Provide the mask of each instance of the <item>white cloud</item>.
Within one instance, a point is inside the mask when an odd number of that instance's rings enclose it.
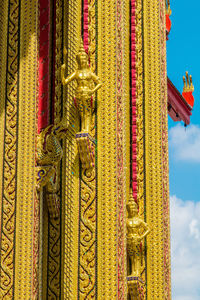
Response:
[[[200,300],[200,201],[196,203],[192,201],[183,201],[180,199],[178,199],[175,195],[170,197],[171,221],[171,252],[172,274],[172,300]]]
[[[192,235],[196,238],[194,239],[199,239],[200,235],[199,226],[200,228],[199,223],[199,221],[195,219],[194,218],[190,224],[190,231],[191,235]]]
[[[173,127],[169,130],[169,145],[172,155],[174,155],[175,159],[180,160],[188,161],[193,162],[191,161],[200,163],[200,129],[198,126],[194,125],[190,125],[186,128],[179,123],[179,124]]]

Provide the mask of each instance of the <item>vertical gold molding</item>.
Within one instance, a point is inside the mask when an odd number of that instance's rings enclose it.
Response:
[[[46,231],[48,231],[47,239],[46,244],[47,249],[43,249],[47,252],[48,259],[47,257],[48,268],[43,270],[48,272],[47,273],[44,278],[47,279],[47,286],[43,287],[47,289],[47,295],[50,299],[55,297],[59,299],[61,292],[62,281],[61,280],[62,259],[63,259],[61,247],[62,243],[64,240],[64,234],[60,233],[62,232],[61,228],[63,221],[63,215],[61,211],[59,218],[55,219],[44,215],[46,219],[44,225]],[[52,41],[52,47],[55,51],[55,64],[50,67],[55,69],[55,83],[55,92],[53,101],[54,105],[54,124],[58,124],[61,120],[62,116],[62,90],[61,75],[62,55],[63,51],[62,47],[63,29],[63,22],[64,2],[61,0],[56,0],[52,5],[55,12],[54,18],[56,18],[55,31],[55,40]],[[57,167],[57,194],[60,198],[60,209],[64,210],[64,205],[62,197],[60,188],[61,172],[61,161]]]
[[[171,299],[171,270],[170,247],[170,213],[169,208],[170,210],[169,189],[169,173],[168,150],[168,105],[167,82],[166,57],[166,15],[165,17],[166,11],[166,4],[165,0],[160,0],[160,25],[161,47],[161,55],[160,59],[161,63],[161,102],[162,124],[162,159],[163,181],[163,207],[164,237],[163,241],[164,259],[164,299],[169,300]]]
[[[1,74],[5,77],[3,81],[5,90],[3,102],[4,106],[4,117],[5,122],[3,126],[4,130],[2,134],[3,138],[3,172],[1,189],[2,193],[0,201],[1,201],[1,211],[0,252],[0,298],[12,298],[14,294],[14,278],[15,274],[14,272],[15,224],[16,203],[17,169],[17,149],[18,117],[18,96],[19,74],[19,32],[20,8],[19,1],[13,1],[8,1],[7,20],[7,29],[4,33],[7,39],[7,59],[6,70],[4,74]],[[5,68],[5,60],[3,63]]]
[[[145,144],[144,123],[144,88],[143,84],[144,80],[144,68],[143,45],[143,13],[142,0],[136,0],[136,12],[135,10],[136,19],[135,23],[136,27],[136,114],[137,136],[136,142],[137,156],[137,199],[139,207],[139,214],[141,218],[145,221],[146,212],[145,199],[145,159],[144,152],[145,154],[144,148]],[[141,277],[145,284],[143,287],[145,296],[146,294],[146,273],[145,256],[142,256],[143,260],[142,262]]]
[[[98,75],[104,83],[98,93],[97,130],[97,138],[98,156],[97,160],[98,166],[98,244],[98,299],[117,299],[117,221],[116,184],[117,177],[116,168],[116,158],[117,154],[116,141],[116,56],[116,5],[115,1],[109,0],[98,0]]]
[[[126,274],[127,276],[126,265],[126,203],[129,197],[130,181],[130,85],[129,87],[130,79],[130,73],[129,37],[130,27],[129,12],[130,9],[128,1],[118,0],[116,2],[117,9],[116,12],[117,31],[116,29],[116,70],[117,74],[116,78],[117,104],[116,120],[117,124],[117,129],[116,133],[117,137],[117,155],[116,159],[117,165],[117,224],[118,228],[117,237],[117,248],[118,256],[117,260],[118,266],[118,299],[125,299],[127,295]]]
[[[163,94],[161,92],[161,50],[160,15],[160,0],[146,0],[143,2],[144,8],[144,28],[144,51],[145,97],[145,156],[146,176],[145,180],[146,200],[146,212],[147,222],[151,229],[151,232],[147,238],[147,299],[164,299],[164,267],[163,234],[164,230],[163,217],[163,187],[162,158],[162,127],[161,106]]]
[[[140,211],[140,216],[144,216],[144,95],[143,80],[144,76],[143,61],[143,39],[142,16],[142,0],[136,0],[136,75],[136,97],[137,95],[136,102],[136,113],[137,135],[137,198]]]
[[[1,27],[0,34],[0,62],[1,60],[0,69],[0,83],[1,81],[0,88],[0,127],[1,131],[0,142],[0,199],[2,198],[2,190],[3,168],[3,163],[4,141],[5,119],[5,108],[6,86],[6,74],[7,52],[7,37],[8,15],[8,1],[0,1],[0,9],[1,13],[0,18],[0,29]],[[1,209],[2,203],[0,200],[0,230],[1,232]]]
[[[130,111],[129,84],[129,3],[124,1],[102,1],[98,0],[98,75],[104,83],[98,93],[97,127],[98,169],[98,254],[98,299],[126,299],[126,264],[125,241],[126,224],[125,220],[126,210],[126,200],[129,194],[130,178]]]
[[[130,186],[130,146],[131,148],[130,139],[130,35],[129,37],[130,29],[130,5],[129,1],[123,1],[124,14],[123,19],[123,41],[124,45],[123,62],[123,91],[124,113],[124,139],[123,143],[124,165],[124,211],[124,242],[124,277],[121,279],[124,280],[124,293],[123,298],[118,297],[118,299],[127,299],[127,259],[126,254],[127,256],[126,249],[126,204],[129,198]]]
[[[28,2],[24,0],[21,1],[20,46],[19,94],[19,116],[18,145],[17,186],[16,231],[15,265],[15,299],[27,299],[31,298],[32,268],[32,262],[33,222],[33,210],[35,183],[34,177],[35,157],[35,142],[36,120],[36,102],[37,80],[37,14],[38,4],[36,0]]]
[[[130,30],[130,20],[129,22],[130,14],[130,5],[129,1],[123,1],[123,8],[124,12],[123,19],[123,42],[124,46],[123,61],[123,86],[124,110],[124,141],[123,145],[124,149],[123,149],[125,165],[124,168],[125,168],[124,172],[125,192],[126,197],[125,201],[129,199],[130,185],[130,57],[129,53],[130,45],[130,38],[129,34]],[[126,214],[126,206],[125,208],[125,216]]]
[[[75,138],[75,134],[79,129],[79,119],[75,107],[73,99],[74,95],[75,84],[73,81],[67,88],[63,87],[63,94],[64,112],[68,126],[68,136],[64,145],[64,153],[62,177],[64,189],[62,197],[64,205],[64,250],[64,270],[63,299],[77,299],[78,249],[78,231],[79,209],[79,160]],[[76,69],[76,55],[79,47],[81,35],[81,0],[64,0],[64,46],[67,46],[67,73],[70,74]]]
[[[79,251],[78,293],[78,298],[83,299],[91,298],[92,299],[96,299],[97,276],[96,277],[97,265],[97,257],[96,253],[97,241],[97,237],[96,233],[97,229],[97,199],[96,195],[97,187],[97,174],[96,161],[93,169],[89,170],[81,169],[80,180],[80,194],[79,231],[79,239],[78,243]],[[82,14],[88,17],[88,34],[88,52],[91,70],[96,74],[96,21],[95,0],[88,0],[88,11]],[[94,113],[90,125],[90,134],[92,138],[96,139],[96,113]],[[93,100],[96,104],[96,95],[94,95]],[[84,19],[82,25],[85,31]]]

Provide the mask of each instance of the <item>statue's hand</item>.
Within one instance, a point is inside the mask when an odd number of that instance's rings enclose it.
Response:
[[[64,63],[61,67],[62,70],[65,70],[66,66]]]
[[[91,90],[88,92],[89,96],[93,96],[91,95],[94,94],[94,92],[95,91]]]

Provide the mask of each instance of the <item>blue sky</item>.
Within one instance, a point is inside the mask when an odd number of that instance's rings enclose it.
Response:
[[[173,122],[169,116],[169,153],[171,217],[171,245],[172,267],[172,300],[195,300],[200,299],[200,26],[199,22],[200,0],[193,0],[189,1],[183,0],[171,0],[172,16],[171,14],[172,27],[167,44],[167,68],[168,76],[181,93],[183,86],[182,77],[187,70],[192,76],[195,89],[194,94],[195,102],[190,125],[185,129],[183,123]]]
[[[172,27],[167,44],[167,71],[169,77],[177,88],[182,92],[183,83],[182,80],[182,76],[185,75],[185,71],[188,71],[192,75],[195,88],[194,95],[195,99],[195,103],[191,119],[191,125],[185,130],[187,131],[192,124],[200,126],[200,49],[200,25],[199,21],[200,5],[200,0],[193,0],[189,2],[184,0],[171,1],[172,16],[171,14]],[[172,194],[178,193],[181,199],[199,201],[200,199],[200,165],[194,161],[192,162],[188,161],[184,163],[179,160],[174,162],[172,155],[170,157],[170,190]],[[176,125],[169,116],[169,128],[170,128]]]

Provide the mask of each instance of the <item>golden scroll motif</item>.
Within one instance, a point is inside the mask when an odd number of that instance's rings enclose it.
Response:
[[[0,20],[1,30],[5,29],[4,33],[7,37],[5,42],[7,43],[7,68],[6,73],[2,74],[1,83],[3,83],[6,77],[5,92],[4,91],[5,101],[1,99],[0,109],[1,114],[5,114],[4,133],[2,132],[4,147],[3,160],[2,165],[3,174],[0,174],[2,177],[2,184],[0,189],[2,189],[0,202],[1,207],[0,242],[0,299],[13,299],[14,281],[14,268],[15,238],[16,194],[17,172],[17,146],[18,140],[17,136],[18,126],[18,98],[19,76],[19,22],[20,8],[19,1],[10,0],[12,1],[3,1],[0,6],[1,12]],[[1,24],[7,24],[7,29]],[[5,17],[6,10],[7,11],[6,20]],[[2,107],[2,103],[4,103],[5,107]],[[0,64],[4,64],[2,60]]]
[[[43,214],[43,255],[47,258],[43,260],[43,275],[42,279],[43,283],[43,294],[47,294],[50,299],[55,298],[59,299],[61,292],[61,266],[62,262],[61,253],[61,227],[63,223],[62,213],[56,218],[48,218],[48,214],[45,210],[45,206],[44,205]],[[54,47],[55,51],[55,66],[54,64],[55,72],[55,83],[54,106],[54,124],[58,124],[61,120],[62,116],[62,84],[60,78],[60,66],[62,62],[62,46],[63,24],[63,0],[55,0],[54,3],[55,14],[54,16],[56,19],[56,26],[54,27],[55,33]],[[60,210],[62,206],[62,190],[60,182],[61,176],[61,167],[60,169],[61,161],[57,166],[56,174],[57,182],[57,190],[56,195],[60,201]]]
[[[97,186],[97,169],[96,167],[88,169],[83,166],[81,170],[80,191],[80,201],[79,242],[79,274],[80,278],[79,280],[78,291],[80,299],[97,298],[97,259],[97,255],[96,251],[97,247],[97,196],[96,192]],[[93,73],[96,73],[96,25],[97,21],[96,16],[95,0],[88,0],[88,42],[89,40],[88,51],[90,64],[90,68]],[[94,142],[96,139],[96,114],[94,109],[91,120],[90,133],[90,137]],[[96,103],[96,97],[95,93],[92,97],[92,101],[95,109]],[[90,145],[96,148],[96,142]],[[96,149],[93,148],[95,154]],[[95,159],[94,164],[95,166]]]

